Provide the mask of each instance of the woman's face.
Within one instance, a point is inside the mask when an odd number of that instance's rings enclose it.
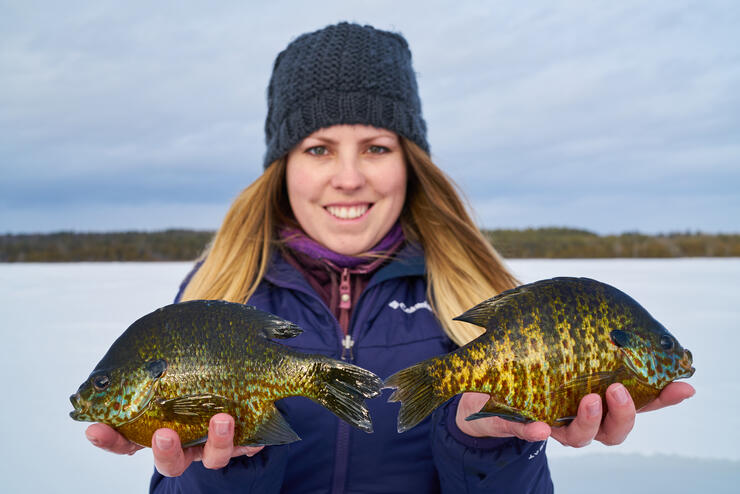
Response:
[[[332,251],[346,255],[355,255],[369,250],[381,240],[398,219],[405,201],[407,176],[405,163],[398,136],[391,131],[364,125],[337,125],[316,131],[301,142],[287,156],[286,182],[290,204],[295,217],[307,235]]]

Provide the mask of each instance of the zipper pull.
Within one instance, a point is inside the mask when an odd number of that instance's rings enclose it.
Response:
[[[347,353],[349,353],[349,360],[352,361],[353,359],[353,353],[352,349],[355,342],[354,341],[349,334],[346,334],[342,341],[342,345],[343,349],[342,352],[341,359],[347,361]]]
[[[340,294],[340,298],[339,309],[351,309],[351,293],[350,276],[348,268],[344,268],[341,274],[340,287],[339,285]]]

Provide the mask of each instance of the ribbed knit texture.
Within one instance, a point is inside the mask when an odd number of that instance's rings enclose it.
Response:
[[[365,124],[390,130],[414,142],[429,153],[429,148],[411,56],[406,40],[399,34],[350,23],[341,23],[299,36],[276,58],[268,91],[268,112],[265,125],[265,132],[267,149],[264,160],[265,169],[277,159],[283,156],[306,137],[317,130],[337,124]]]

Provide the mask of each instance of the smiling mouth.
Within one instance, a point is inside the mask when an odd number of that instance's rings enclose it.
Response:
[[[326,206],[325,209],[333,216],[340,219],[355,219],[365,215],[372,205],[369,204],[362,204],[364,205],[346,206]]]

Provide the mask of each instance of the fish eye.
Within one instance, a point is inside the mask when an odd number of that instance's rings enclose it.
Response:
[[[99,391],[105,390],[110,384],[110,378],[106,375],[103,374],[92,377],[92,382],[93,386]]]
[[[673,349],[674,347],[674,339],[669,335],[662,335],[660,339],[660,346],[665,350],[669,351]]]

